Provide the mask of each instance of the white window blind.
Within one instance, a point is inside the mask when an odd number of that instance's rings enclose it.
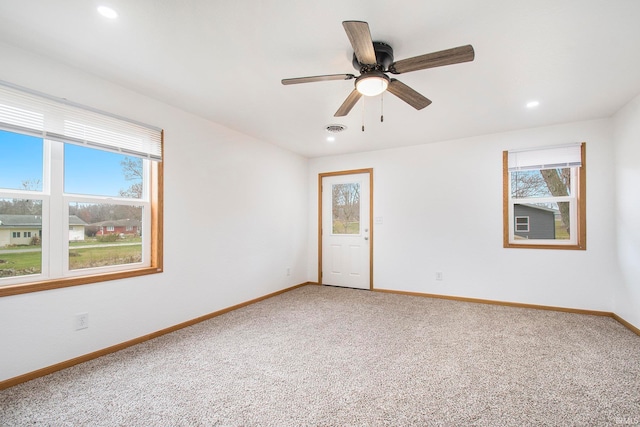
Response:
[[[551,169],[581,166],[581,143],[535,149],[508,151],[508,171],[534,170]]]
[[[162,133],[161,129],[58,98],[26,89],[0,80],[0,129],[27,134],[48,139],[110,151],[157,161],[162,161]]]

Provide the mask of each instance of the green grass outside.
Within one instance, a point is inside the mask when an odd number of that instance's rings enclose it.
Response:
[[[84,248],[80,245],[70,245],[69,256],[69,269],[74,270],[78,269],[114,265],[128,264],[142,261],[142,244],[128,245],[124,245],[118,246],[111,243],[112,246],[89,248]],[[39,251],[8,253],[0,254],[0,277],[12,277],[40,273],[42,268],[42,254],[40,249]],[[23,249],[40,248],[39,246],[20,246],[12,249]],[[131,239],[122,243],[134,243]],[[92,244],[98,244],[95,240]]]
[[[556,220],[555,223],[555,239],[558,240],[569,240],[570,236],[563,224],[561,220]]]
[[[337,220],[333,220],[333,234],[360,234],[360,225],[359,221],[347,223],[346,231],[344,222]]]
[[[126,237],[123,239],[119,239],[114,242],[101,242],[94,238],[87,238],[81,241],[69,241],[69,247],[78,247],[90,245],[109,244],[120,244],[139,243],[143,242],[141,237]]]
[[[8,277],[32,274],[37,274],[41,272],[42,258],[41,251],[35,252],[1,254],[0,255],[0,277]]]
[[[138,245],[116,246],[89,248],[70,249],[69,254],[69,267],[71,270],[112,265],[126,264],[140,262],[142,258],[142,244]]]
[[[69,241],[69,247],[78,247],[90,245],[109,244],[119,244],[142,243],[142,237],[133,237],[131,238],[120,239],[114,242],[100,242],[95,239],[87,239],[80,241]],[[4,246],[0,247],[0,250],[22,250],[27,249],[40,248],[42,245],[13,245],[9,246]]]
[[[36,248],[40,249],[42,245],[13,245],[9,246],[0,246],[0,250],[17,250],[32,249]]]

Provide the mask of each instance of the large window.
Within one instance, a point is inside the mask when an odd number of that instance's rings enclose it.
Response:
[[[562,146],[503,152],[504,246],[518,248],[576,249],[586,249],[586,204],[585,200],[586,186],[585,143]]]
[[[0,225],[0,296],[154,273],[162,271],[162,131],[154,128],[0,82]]]

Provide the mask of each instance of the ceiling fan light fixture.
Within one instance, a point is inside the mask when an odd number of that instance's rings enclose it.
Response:
[[[358,92],[365,96],[377,96],[386,91],[389,83],[389,78],[382,72],[374,71],[376,72],[370,72],[362,75],[356,79],[355,85]]]

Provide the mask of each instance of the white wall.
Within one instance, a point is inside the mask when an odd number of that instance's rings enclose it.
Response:
[[[615,161],[614,167],[617,179],[616,194],[617,218],[616,217],[618,243],[617,252],[623,279],[615,289],[614,312],[640,329],[640,177],[640,94],[614,115]]]
[[[614,179],[611,122],[605,119],[511,132],[367,153],[311,159],[309,171],[309,280],[317,281],[317,173],[373,167],[374,171],[374,217],[382,217],[384,223],[374,226],[374,287],[378,288],[563,307],[609,311],[613,309],[612,285],[619,280],[615,256]],[[504,249],[502,233],[502,150],[551,145],[586,141],[587,163],[587,250]],[[444,281],[435,281],[435,271],[443,272]]]
[[[511,132],[390,150],[308,160],[79,71],[0,43],[1,79],[165,128],[165,195],[164,274],[0,298],[0,381],[144,335],[317,277],[317,173],[374,167],[374,216],[384,219],[374,230],[374,285],[378,288],[607,311],[614,311],[640,328],[640,233],[637,222],[640,212],[637,195],[640,179],[638,162],[640,130],[640,101],[638,97],[612,120],[605,119]],[[502,248],[502,151],[508,149],[586,141],[587,145],[587,251],[508,249]],[[89,312],[89,329],[73,331],[73,315],[79,312]],[[445,273],[443,282],[434,281],[436,270]],[[625,279],[619,275],[616,249]],[[285,273],[287,266],[293,270],[288,278]],[[616,151],[612,149],[615,129]]]
[[[307,271],[307,159],[220,126],[100,79],[46,59],[0,43],[0,79],[154,125],[165,129],[164,258],[164,273],[144,277],[0,298],[0,380],[7,379],[144,335],[306,281]],[[73,315],[79,312],[89,312],[89,329],[74,332]],[[291,267],[291,276],[286,276],[286,267]]]

